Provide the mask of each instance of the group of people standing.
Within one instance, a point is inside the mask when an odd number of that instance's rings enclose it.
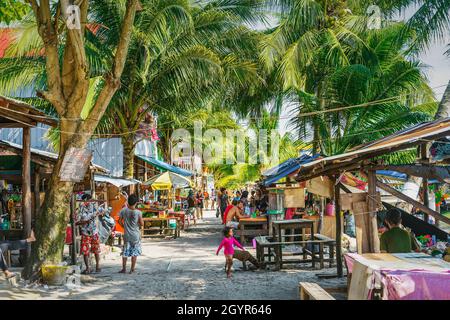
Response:
[[[100,263],[100,245],[99,232],[96,219],[100,215],[104,214],[105,210],[100,210],[91,199],[90,195],[86,194],[82,198],[83,202],[79,206],[76,225],[80,227],[81,243],[80,254],[83,256],[86,268],[81,274],[88,274],[92,272],[89,262],[90,253],[94,255],[96,263],[95,273],[101,272]],[[127,197],[127,203],[124,208],[120,211],[118,222],[124,229],[124,244],[122,254],[122,269],[118,272],[125,273],[126,271],[127,258],[131,258],[131,268],[129,273],[134,273],[138,256],[142,255],[141,242],[141,234],[140,230],[143,225],[142,213],[135,208],[140,198],[133,194]]]

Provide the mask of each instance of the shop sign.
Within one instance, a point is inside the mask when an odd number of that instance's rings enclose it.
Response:
[[[83,181],[86,173],[89,167],[92,157],[92,151],[87,149],[76,148],[72,147],[67,152],[65,156],[61,167],[59,176],[61,181],[72,182],[79,182]]]

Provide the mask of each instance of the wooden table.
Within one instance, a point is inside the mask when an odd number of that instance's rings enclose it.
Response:
[[[394,254],[385,253],[357,254],[344,254],[346,264],[350,277],[348,300],[384,299],[382,300],[446,300],[450,299],[450,293],[448,290],[448,284],[450,280],[450,263],[446,262],[442,259],[432,257],[422,253]]]
[[[315,239],[313,240],[292,241],[292,242],[283,240],[281,242],[271,237],[263,236],[256,237],[256,257],[259,263],[262,264],[269,265],[274,264],[278,270],[282,269],[283,264],[289,264],[312,263],[312,267],[315,268],[317,263],[319,263],[320,269],[324,268],[324,263],[328,262],[331,267],[335,260],[334,255],[335,240],[319,234],[315,234]],[[303,249],[301,253],[284,253],[282,248],[290,245],[301,246]],[[302,258],[296,259],[284,259],[282,255],[297,256],[302,256]],[[326,246],[328,249],[328,256],[326,259],[324,249]],[[318,246],[317,250],[314,248]]]
[[[159,230],[159,235],[163,235],[163,231],[169,230],[173,231],[173,235],[175,239],[176,238],[180,236],[180,218],[176,217],[166,217],[162,218],[158,217],[153,217],[155,218],[143,218],[144,225],[141,231],[141,234],[143,238],[149,237],[153,236],[145,233],[146,231]],[[177,223],[175,229],[169,227],[169,220],[171,220],[172,219],[176,219]],[[156,227],[151,226],[156,223],[160,224]]]
[[[311,239],[314,239],[314,222],[313,220],[301,219],[292,219],[290,220],[285,220],[273,221],[272,223],[273,231],[273,235],[278,239],[276,240],[283,243],[282,230],[310,229],[311,233]],[[304,240],[306,239],[301,239]]]
[[[240,241],[243,246],[246,240],[246,236],[261,236],[268,235],[267,217],[258,217],[256,218],[242,218],[239,220],[239,224],[237,232],[238,237],[240,237]]]
[[[284,212],[279,212],[281,213],[267,213],[266,216],[268,220],[269,236],[273,236],[272,231],[273,230],[272,226],[272,222],[274,221],[283,220],[284,218]]]

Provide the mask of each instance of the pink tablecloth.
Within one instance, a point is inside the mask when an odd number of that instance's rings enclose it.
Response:
[[[427,270],[427,268],[421,268],[420,259],[412,259],[407,261],[409,263],[413,262],[417,263],[417,269],[413,268],[406,270],[397,270],[391,267],[382,267],[372,270],[374,277],[379,279],[383,286],[383,299],[390,300],[450,300],[450,269],[445,269]],[[353,269],[353,265],[356,259],[364,264],[367,259],[357,254],[345,254],[345,260],[350,274]]]

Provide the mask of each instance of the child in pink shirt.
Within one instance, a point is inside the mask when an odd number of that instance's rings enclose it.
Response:
[[[226,260],[226,267],[227,277],[230,278],[231,276],[231,268],[233,263],[234,247],[235,245],[241,249],[245,251],[245,250],[242,246],[233,236],[233,229],[229,227],[225,227],[223,232],[225,237],[224,238],[219,246],[217,250],[216,255],[218,255],[221,249],[224,248],[224,253]]]

